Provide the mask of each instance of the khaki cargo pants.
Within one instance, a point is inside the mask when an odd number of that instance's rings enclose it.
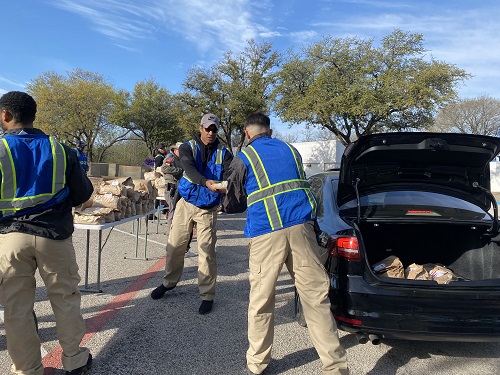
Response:
[[[283,265],[285,263],[299,293],[304,314],[312,342],[323,364],[322,368],[323,374],[340,375],[349,374],[346,357],[346,353],[339,341],[337,328],[330,309],[330,302],[328,297],[329,283],[329,278],[323,266],[327,256],[327,250],[317,244],[312,222],[308,222],[252,238],[249,243],[250,295],[248,314],[248,332],[249,348],[246,355],[248,368],[259,375],[270,363],[274,332],[275,293],[276,283]]]
[[[215,247],[217,238],[216,234],[217,206],[206,209],[197,207],[181,198],[176,205],[175,212],[167,242],[165,273],[163,280],[163,285],[168,288],[173,287],[179,282],[183,272],[185,256],[185,252],[195,223],[197,228],[198,266],[198,281],[200,296],[202,300],[206,300],[213,301],[215,294],[215,287],[217,275],[217,264]]]
[[[48,295],[55,317],[58,340],[63,350],[62,363],[67,372],[86,364],[89,353],[88,348],[80,348],[79,345],[85,333],[85,328],[80,308],[81,297],[78,287],[80,279],[72,239],[60,240],[52,240],[28,234],[14,232],[0,235],[0,302],[4,307],[4,319],[8,351],[13,363],[12,372],[16,374],[33,375],[42,375],[44,371],[41,360],[40,340],[36,330],[34,319],[32,315],[36,288],[35,273],[37,268],[46,286]]]

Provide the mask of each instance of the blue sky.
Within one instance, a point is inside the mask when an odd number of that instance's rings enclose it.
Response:
[[[473,75],[458,92],[463,99],[486,95],[500,100],[500,0],[307,0],[221,0],[215,1],[187,0],[10,0],[2,2],[2,57],[0,61],[0,94],[12,90],[24,90],[27,83],[48,70],[62,74],[80,68],[101,74],[116,87],[132,91],[136,82],[152,78],[173,93],[182,91],[182,84],[190,67],[197,66],[209,67],[221,60],[223,53],[230,51],[238,54],[246,45],[248,39],[272,42],[275,49],[283,51],[290,47],[297,50],[328,35],[341,38],[353,36],[361,38],[374,38],[376,42],[397,28],[410,32],[422,33],[428,54],[435,58],[455,65]]]

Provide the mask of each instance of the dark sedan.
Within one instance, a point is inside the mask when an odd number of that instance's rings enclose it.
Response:
[[[357,334],[359,342],[379,343],[383,338],[442,341],[500,341],[500,239],[496,202],[490,191],[489,162],[500,152],[500,138],[461,134],[417,133],[388,133],[366,136],[351,144],[344,153],[340,170],[311,176],[310,183],[319,202],[318,223],[322,230],[329,234],[328,247],[330,255],[325,266],[331,278],[330,298],[332,311],[340,329]],[[296,310],[298,321],[306,325],[297,295]]]

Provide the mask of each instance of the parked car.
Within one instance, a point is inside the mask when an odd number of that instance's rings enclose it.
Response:
[[[384,338],[438,341],[500,341],[500,239],[496,201],[490,191],[489,163],[500,151],[500,138],[475,135],[412,132],[366,135],[346,148],[339,171],[325,172],[310,177],[310,183],[319,203],[318,224],[329,236],[328,243],[329,257],[325,265],[331,279],[330,291],[331,309],[340,329],[357,334],[358,341],[378,344]],[[306,324],[300,304],[300,296],[296,295],[296,318],[302,325]],[[401,264],[406,274],[386,272],[393,262]],[[421,280],[409,274],[410,266],[419,267]],[[448,278],[440,280],[443,271]]]

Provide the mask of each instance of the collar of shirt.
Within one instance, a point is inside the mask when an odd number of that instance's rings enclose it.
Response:
[[[261,133],[259,134],[258,134],[253,137],[249,140],[248,145],[249,145],[254,141],[257,139],[265,137],[271,138],[270,137],[267,133]]]
[[[44,132],[39,129],[35,128],[15,128],[17,129],[12,129],[5,131],[4,130],[4,135],[17,135],[23,131],[28,134],[45,134]]]

